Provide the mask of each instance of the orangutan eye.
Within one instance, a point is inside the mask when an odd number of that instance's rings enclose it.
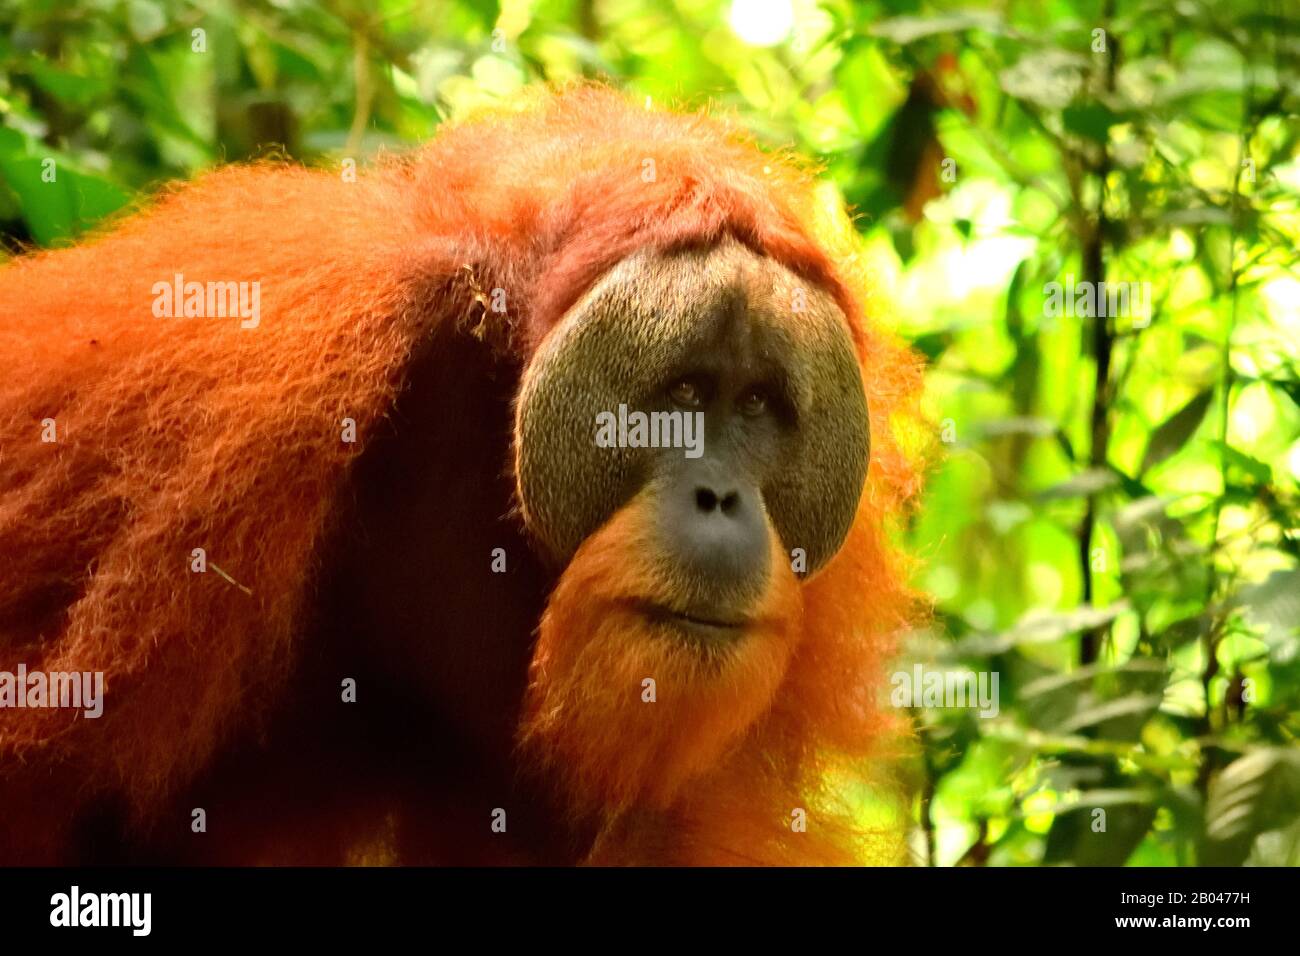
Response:
[[[668,393],[675,404],[687,408],[699,408],[703,402],[702,390],[698,384],[690,379],[682,379],[673,385]]]
[[[761,389],[755,388],[743,393],[738,405],[741,414],[747,417],[756,417],[765,413],[768,406],[768,398],[766,392]]]

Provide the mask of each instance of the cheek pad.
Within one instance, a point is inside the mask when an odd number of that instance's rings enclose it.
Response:
[[[562,564],[568,561],[584,539],[601,525],[629,493],[641,449],[597,447],[596,440],[596,414],[617,409],[620,389],[609,373],[610,363],[594,363],[587,356],[611,353],[605,323],[591,322],[556,331],[532,362],[522,385],[516,413],[516,476],[518,493],[527,526],[553,559]]]
[[[562,563],[633,494],[648,454],[644,448],[600,448],[596,443],[596,414],[617,411],[620,402],[635,407],[690,350],[695,332],[712,301],[697,270],[686,269],[683,262],[640,255],[622,262],[597,284],[542,343],[524,375],[516,407],[515,456],[517,489],[526,525],[554,559]]]
[[[812,341],[805,344],[805,353],[811,357],[795,389],[807,400],[799,410],[799,428],[781,466],[763,488],[769,513],[787,552],[800,547],[806,552],[809,575],[819,569],[839,550],[853,523],[866,479],[870,450],[869,417],[862,382],[850,340],[837,315],[812,327]]]

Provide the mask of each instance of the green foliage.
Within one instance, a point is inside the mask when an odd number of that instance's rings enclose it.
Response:
[[[964,8],[919,0],[776,0],[747,15],[744,0],[451,0],[431,5],[398,0],[213,0],[11,0],[0,15],[0,228],[13,245],[63,242],[162,182],[226,161],[281,152],[311,162],[334,162],[425,139],[443,118],[536,81],[604,75],[645,96],[732,109],[765,141],[819,156],[830,181],[854,207],[883,297],[897,301],[901,330],[930,359],[929,400],[944,451],[905,538],[922,560],[920,584],[936,601],[934,626],[912,639],[905,664],[1000,674],[1000,710],[987,720],[968,708],[917,708],[916,858],[932,864],[1294,864],[1300,861],[1300,531],[1300,278],[1295,274],[1300,227],[1300,46],[1296,8],[1273,0],[1077,0]],[[1138,284],[1116,315],[1067,292],[1099,282]],[[745,42],[765,29],[777,38],[768,46]]]

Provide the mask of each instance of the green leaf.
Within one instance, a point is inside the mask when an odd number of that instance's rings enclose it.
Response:
[[[80,108],[86,108],[98,98],[108,95],[111,90],[111,84],[103,77],[86,76],[60,67],[43,60],[34,60],[30,65],[31,74],[41,88],[62,102]]]
[[[1084,728],[1091,727],[1107,722],[1118,722],[1123,719],[1128,723],[1139,727],[1160,705],[1163,699],[1162,694],[1132,694],[1113,700],[1108,700],[1080,710],[1065,721],[1056,730],[1062,733],[1076,733]]]
[[[1272,379],[1268,380],[1270,384],[1276,388],[1281,389],[1298,406],[1300,406],[1300,379],[1293,378],[1282,380]]]
[[[1263,833],[1256,840],[1249,857],[1244,864],[1248,866],[1294,867],[1300,867],[1300,818],[1295,823],[1284,829]]]
[[[1193,642],[1205,639],[1213,625],[1215,614],[1209,611],[1176,621],[1153,636],[1153,641],[1157,647],[1171,651]]]
[[[1057,48],[1028,54],[1011,67],[1001,72],[999,79],[1003,90],[1011,96],[1051,110],[1061,109],[1068,105],[1083,88],[1083,79],[1088,66],[1087,57]]]
[[[1211,866],[1236,866],[1245,860],[1256,837],[1263,832],[1287,826],[1300,815],[1300,751],[1280,748],[1260,748],[1232,762],[1210,785],[1206,809],[1206,825],[1200,863]]]
[[[1238,468],[1250,477],[1256,484],[1265,485],[1271,481],[1273,475],[1272,468],[1267,464],[1234,448],[1221,440],[1215,439],[1210,444],[1224,455],[1225,462],[1230,466]]]
[[[44,246],[76,235],[128,202],[128,195],[107,180],[70,168],[55,157],[19,156],[0,154],[0,176],[18,198],[26,222],[33,236]],[[54,181],[48,181],[47,170],[53,173]],[[52,167],[47,164],[50,159],[56,161]]]
[[[1266,638],[1284,638],[1300,626],[1300,568],[1273,571],[1262,583],[1243,588],[1237,593],[1234,603],[1243,609],[1247,618],[1266,634]]]
[[[162,7],[150,0],[129,0],[127,7],[127,24],[133,38],[138,42],[148,42],[166,29],[168,25],[168,17]]]
[[[1103,144],[1107,141],[1109,129],[1121,121],[1112,111],[1097,103],[1087,103],[1068,107],[1062,113],[1062,120],[1067,130],[1089,140]]]
[[[1084,471],[1068,480],[1049,487],[1038,494],[1039,499],[1048,500],[1067,498],[1086,497],[1113,488],[1121,483],[1121,479],[1113,470],[1105,468],[1093,468]]]
[[[1014,435],[1027,435],[1037,437],[1048,437],[1054,435],[1058,429],[1057,423],[1047,418],[1027,416],[991,419],[981,424],[980,431],[983,438],[993,438]]]
[[[1072,863],[1079,866],[1122,866],[1149,830],[1157,810],[1151,795],[1141,791],[1091,790],[1081,794],[1079,802],[1067,812],[1058,812],[1048,835],[1043,864]],[[1103,825],[1105,830],[1094,830]]]
[[[1159,222],[1169,226],[1193,226],[1216,225],[1230,226],[1232,222],[1232,214],[1228,208],[1217,206],[1202,206],[1189,208],[1168,210],[1159,216]]]
[[[921,335],[911,340],[912,346],[926,357],[929,362],[933,363],[952,345],[954,338],[950,331],[939,331]]]
[[[1199,393],[1182,408],[1163,423],[1155,430],[1145,452],[1140,472],[1144,473],[1179,450],[1197,429],[1204,418],[1213,398],[1213,389],[1205,389]]]
[[[1031,611],[1022,616],[1012,629],[997,634],[975,634],[962,639],[953,646],[956,656],[983,656],[1002,653],[1017,645],[1049,643],[1082,630],[1096,628],[1108,623],[1130,608],[1129,602],[1121,600],[1112,605],[1100,608],[1083,605],[1066,612]]]

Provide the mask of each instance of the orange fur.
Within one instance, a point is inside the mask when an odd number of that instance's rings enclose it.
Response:
[[[789,158],[763,153],[727,122],[638,108],[605,89],[582,87],[560,94],[536,93],[515,106],[451,126],[411,157],[385,161],[353,184],[330,172],[267,166],[228,168],[166,193],[147,209],[79,247],[22,257],[0,269],[0,613],[0,667],[105,672],[106,715],[90,722],[64,710],[0,710],[0,855],[54,853],[78,808],[107,793],[122,793],[141,818],[195,776],[236,729],[253,721],[293,666],[317,559],[357,456],[405,383],[412,358],[438,325],[482,323],[481,289],[507,290],[509,348],[524,357],[600,274],[633,250],[736,237],[833,293],[849,317],[860,353],[873,430],[871,474],[858,523],[841,555],[807,586],[774,586],[774,629],[718,684],[647,641],[623,657],[603,655],[581,606],[580,584],[618,589],[614,537],[596,536],[557,592],[538,643],[539,700],[563,708],[595,686],[569,680],[581,667],[610,667],[630,680],[662,671],[660,710],[681,706],[661,728],[599,698],[568,727],[543,708],[533,714],[529,739],[545,740],[580,794],[616,809],[592,859],[681,859],[839,862],[857,858],[839,818],[812,813],[808,834],[782,832],[791,805],[820,807],[829,773],[860,770],[883,726],[870,691],[882,655],[913,609],[887,530],[918,484],[906,441],[920,381],[916,358],[867,318],[864,277],[847,220],[821,203],[810,174]],[[228,319],[155,319],[150,287],[178,273],[197,281],[262,281],[262,321],[255,330]],[[609,731],[646,734],[640,763],[620,763]],[[198,547],[251,594],[212,574],[189,574],[190,551]],[[338,441],[342,418],[355,419],[359,442]],[[41,443],[42,420],[55,419],[60,441]],[[700,696],[674,700],[674,677]]]
[[[917,608],[903,582],[905,572],[886,540],[885,523],[869,491],[844,549],[814,581],[799,587],[779,542],[773,537],[774,579],[756,629],[735,646],[704,657],[621,608],[628,597],[656,597],[664,586],[644,559],[639,509],[635,501],[583,544],[550,600],[532,665],[532,683],[521,734],[522,747],[560,780],[576,811],[597,815],[599,836],[588,862],[692,865],[898,862],[902,855],[897,833],[863,826],[846,794],[866,785],[888,800],[895,794],[891,781],[873,766],[903,727],[876,699],[884,664]],[[656,679],[656,702],[642,700],[642,680]],[[808,829],[796,833],[791,824],[796,808],[807,813]]]
[[[670,583],[659,581],[647,557],[655,552],[643,529],[644,506],[633,501],[583,544],[549,600],[532,661],[532,684],[522,731],[523,746],[541,758],[579,808],[617,813],[631,807],[661,809],[671,806],[685,784],[714,767],[728,747],[768,708],[793,651],[802,612],[800,591],[778,540],[772,535],[773,560],[778,570],[742,646],[705,649],[689,646],[667,627],[648,622],[630,603],[647,599],[668,602],[674,598]],[[655,704],[641,700],[646,677],[657,683]]]

